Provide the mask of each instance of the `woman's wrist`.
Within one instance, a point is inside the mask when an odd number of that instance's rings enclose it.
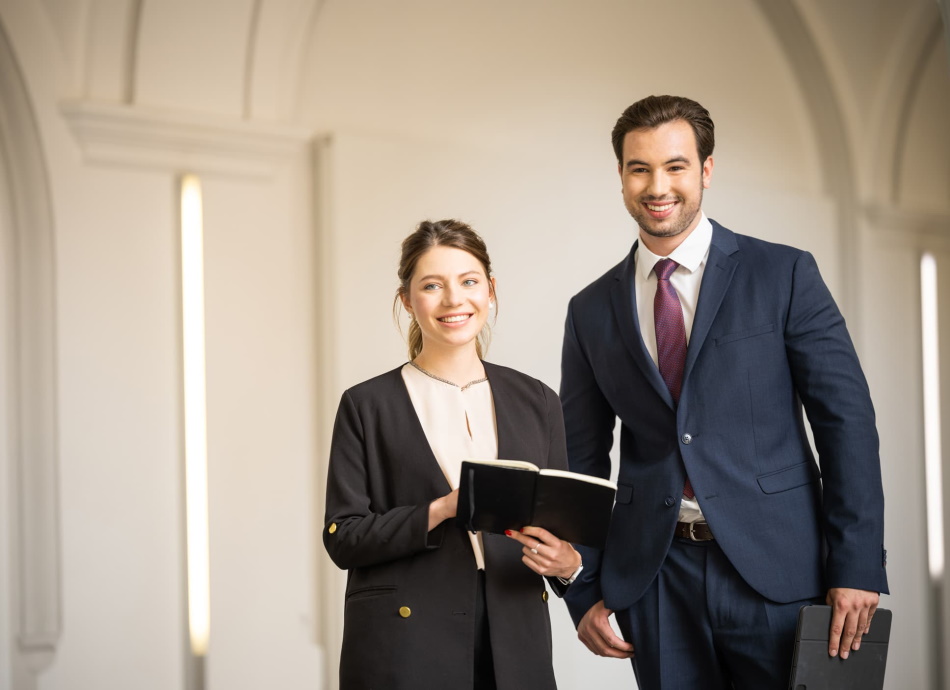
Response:
[[[429,505],[429,515],[428,526],[430,531],[443,522],[451,517],[448,496],[444,496],[432,501]]]
[[[572,581],[579,573],[582,568],[582,559],[579,553],[572,548],[572,551],[576,558],[573,565],[565,567],[563,571],[557,574],[558,578],[567,584]]]

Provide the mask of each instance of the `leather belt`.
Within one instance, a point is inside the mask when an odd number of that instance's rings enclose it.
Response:
[[[682,522],[677,522],[675,530],[675,536],[697,542],[708,541],[714,540],[714,537],[708,525],[704,520],[690,523]]]

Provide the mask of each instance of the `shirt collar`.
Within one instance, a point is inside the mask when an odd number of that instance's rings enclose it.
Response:
[[[648,279],[657,261],[666,258],[670,258],[691,273],[698,269],[706,259],[711,244],[712,232],[712,226],[702,210],[699,224],[679,246],[667,257],[658,256],[649,250],[642,241],[638,242],[637,257],[637,270],[642,280]]]

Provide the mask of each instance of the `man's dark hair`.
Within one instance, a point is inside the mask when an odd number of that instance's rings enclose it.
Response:
[[[697,102],[683,97],[663,95],[647,97],[629,106],[619,118],[612,132],[612,143],[618,162],[622,164],[624,137],[631,131],[643,128],[653,129],[663,124],[679,120],[687,122],[692,128],[695,135],[700,164],[704,163],[707,158],[712,155],[714,147],[714,124],[707,110]]]

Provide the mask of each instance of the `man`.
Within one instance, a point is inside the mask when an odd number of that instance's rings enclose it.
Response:
[[[828,653],[843,659],[858,649],[887,583],[883,542],[883,503],[877,433],[868,388],[844,322],[809,253],[733,233],[705,216],[700,205],[713,173],[714,126],[708,112],[696,102],[675,96],[645,98],[626,109],[612,132],[624,202],[639,227],[639,236],[627,258],[575,296],[569,305],[563,349],[561,394],[571,470],[607,478],[615,419],[621,422],[618,492],[606,549],[583,549],[583,571],[566,596],[580,639],[597,655],[632,659],[640,690],[783,689],[787,687],[798,608],[825,601],[834,608]],[[803,409],[811,426],[820,463],[816,463],[806,436]],[[624,640],[615,634],[608,619],[614,613]]]

